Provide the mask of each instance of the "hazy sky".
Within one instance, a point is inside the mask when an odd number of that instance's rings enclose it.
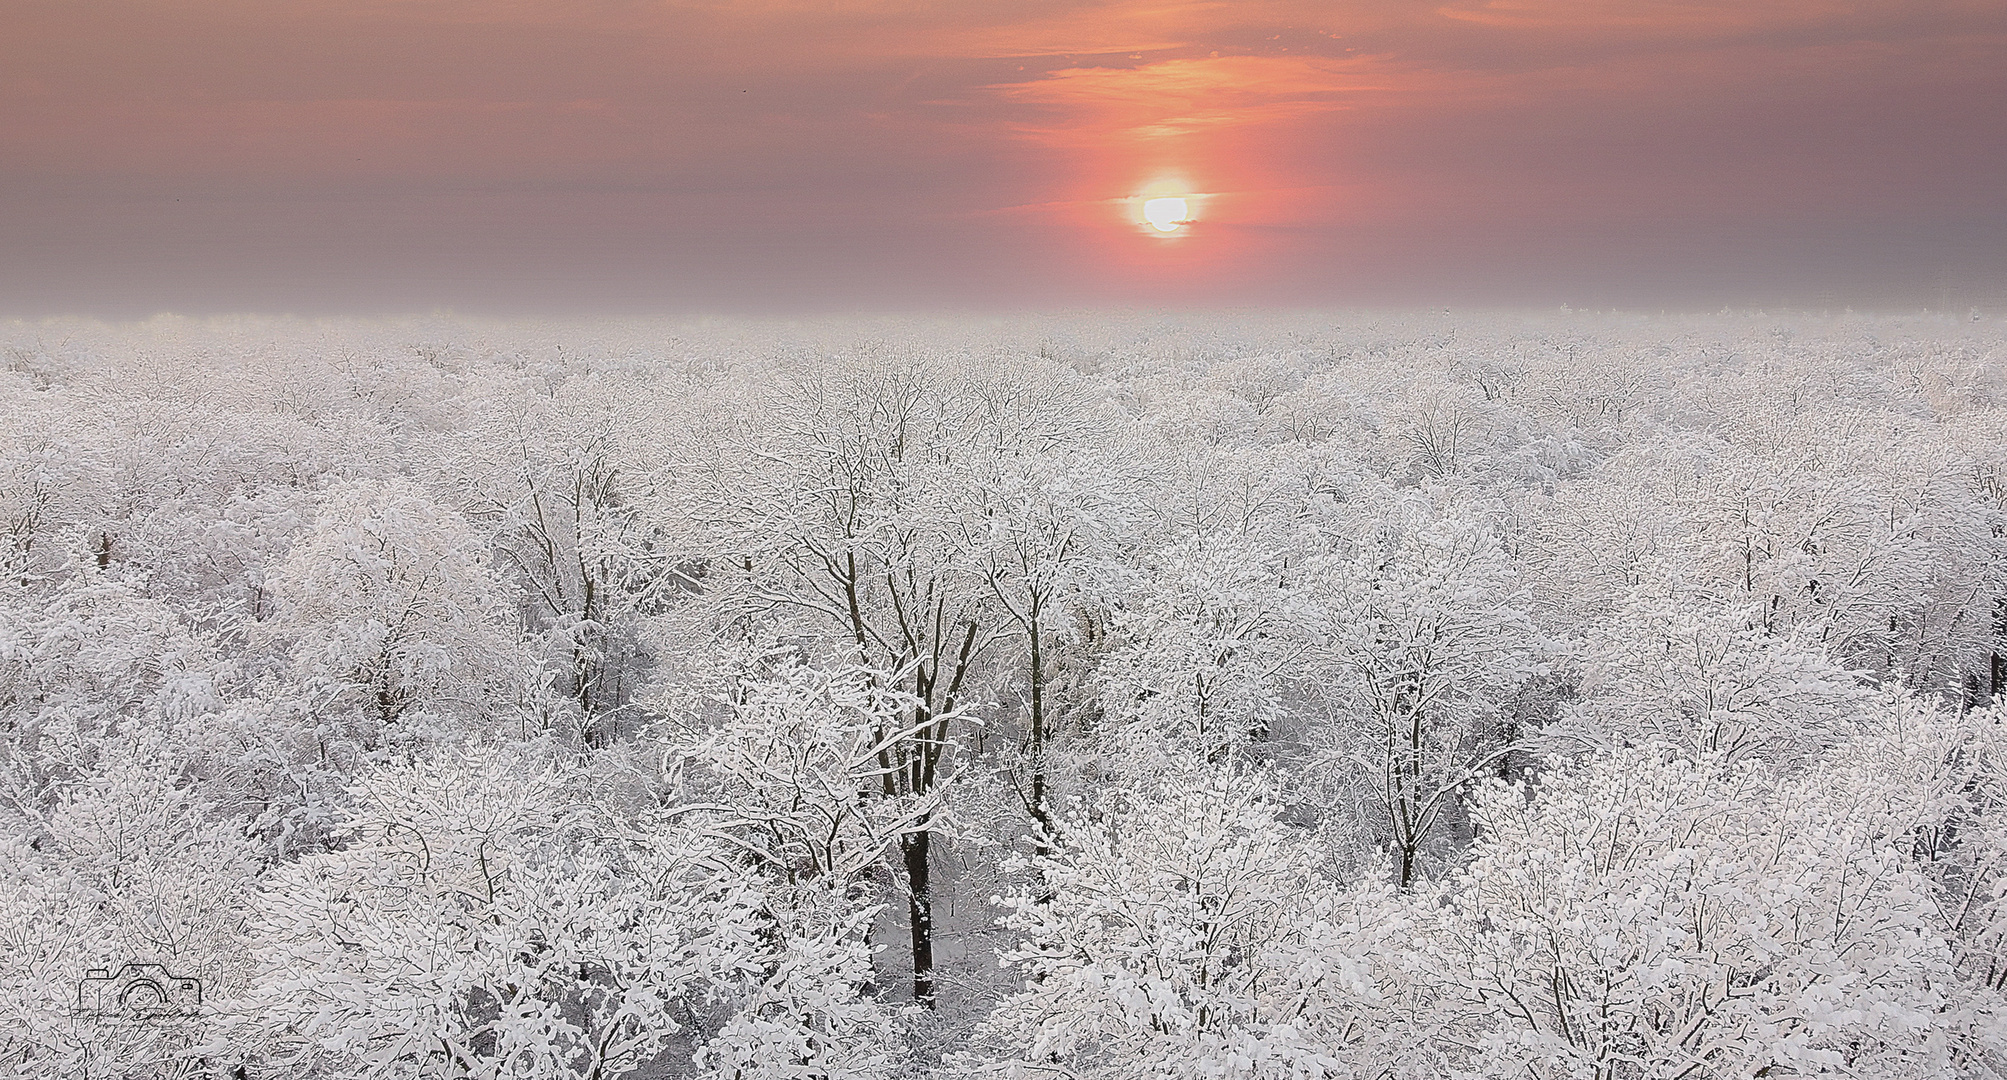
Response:
[[[1444,2],[886,0],[5,0],[0,23],[0,313],[299,312],[740,310],[1214,304],[1499,303],[1656,306],[1783,303],[2007,304],[2007,0],[1451,0]],[[1139,193],[1191,193],[1195,222],[1166,237],[1140,225]]]

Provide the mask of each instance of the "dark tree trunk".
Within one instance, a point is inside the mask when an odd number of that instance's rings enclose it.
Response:
[[[909,888],[909,917],[914,1001],[927,1009],[934,1008],[936,998],[933,974],[933,926],[931,910],[931,885],[929,859],[930,833],[924,829],[907,834],[900,842]]]
[[[1046,777],[1045,745],[1047,736],[1044,703],[1045,676],[1043,666],[1041,622],[1041,602],[1034,596],[1028,629],[1030,662],[1030,723],[1031,793],[1029,811],[1035,822],[1034,852],[1039,855],[1049,854],[1052,824],[1046,798]]]

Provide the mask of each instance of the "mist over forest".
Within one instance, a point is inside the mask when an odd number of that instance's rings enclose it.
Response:
[[[1748,312],[1655,317],[1563,311],[556,323],[260,319],[0,322],[0,1076],[294,1077],[1254,1080],[1477,1078],[2003,1077],[2007,1063],[2007,317]]]

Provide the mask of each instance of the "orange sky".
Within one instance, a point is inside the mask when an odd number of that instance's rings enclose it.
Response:
[[[1658,0],[1055,2],[1051,0],[563,0],[11,0],[0,20],[0,314],[177,310],[547,310],[1435,302],[1689,304],[1945,300],[2007,305],[2007,1]],[[1137,225],[1137,195],[1150,185],[1187,187],[1200,220],[1168,239]]]

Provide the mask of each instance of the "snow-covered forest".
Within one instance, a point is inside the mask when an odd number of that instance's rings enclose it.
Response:
[[[40,1077],[1388,1078],[1995,1077],[2007,1066],[2007,319],[1959,315],[1630,316],[1546,315],[1067,317],[896,322],[540,324],[272,320],[0,323],[0,1074]],[[200,997],[98,1009],[80,988],[136,963],[200,981]]]

